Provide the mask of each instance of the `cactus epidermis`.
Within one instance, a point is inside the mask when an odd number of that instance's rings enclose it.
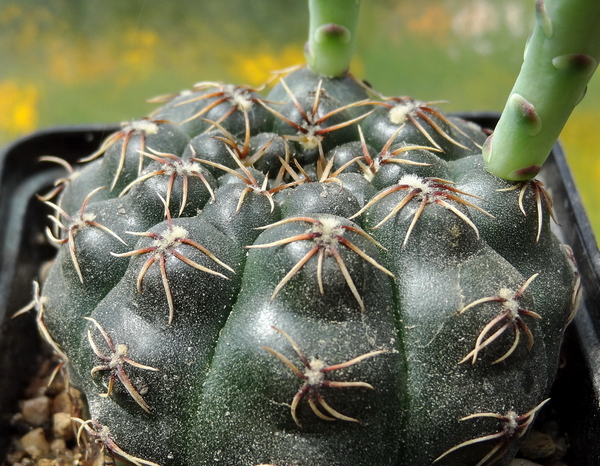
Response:
[[[59,183],[60,197],[49,203],[56,211],[49,235],[61,248],[35,301],[40,329],[67,364],[70,381],[86,393],[91,420],[80,422],[80,435],[87,434],[118,460],[140,465],[352,465],[507,464],[546,398],[556,369],[561,336],[577,304],[578,280],[571,257],[550,231],[551,201],[540,182],[514,183],[495,178],[485,171],[480,149],[488,134],[470,122],[443,115],[433,104],[404,97],[383,99],[350,76],[324,79],[303,68],[281,79],[266,98],[248,87],[205,83],[162,100],[165,104],[146,119],[126,125]]]

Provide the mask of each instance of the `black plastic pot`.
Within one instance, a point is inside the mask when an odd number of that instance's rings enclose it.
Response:
[[[110,125],[53,128],[38,132],[15,142],[0,151],[0,450],[0,457],[5,457],[9,437],[14,431],[11,419],[27,381],[31,379],[39,363],[42,346],[33,314],[11,320],[11,315],[31,301],[33,280],[37,279],[44,263],[52,259],[56,251],[45,239],[46,215],[51,211],[36,199],[36,194],[48,190],[64,170],[55,164],[37,161],[41,155],[54,155],[73,163],[94,151],[106,136],[118,128]],[[564,362],[552,391],[552,401],[540,415],[558,419],[561,430],[567,434],[570,447],[566,462],[573,466],[599,466],[600,461],[600,253],[561,147],[557,144],[542,173],[542,179],[555,200],[555,213],[561,225],[556,231],[562,241],[571,246],[579,266],[584,290],[581,305],[575,321],[567,331],[564,348]],[[494,128],[499,115],[485,112],[460,115],[485,127]]]
[[[39,163],[38,158],[44,155],[54,155],[73,163],[96,150],[106,135],[116,130],[116,126],[98,125],[99,126],[61,127],[40,131],[16,141],[0,150],[0,385],[0,458],[5,458],[10,436],[15,431],[10,418],[18,411],[17,402],[22,395],[27,382],[32,379],[40,363],[42,348],[42,342],[36,327],[34,312],[12,320],[12,314],[32,300],[32,281],[38,279],[42,265],[54,257],[56,249],[47,242],[44,231],[48,223],[46,216],[52,211],[36,198],[36,194],[50,189],[54,181],[65,172],[59,165],[47,162]]]

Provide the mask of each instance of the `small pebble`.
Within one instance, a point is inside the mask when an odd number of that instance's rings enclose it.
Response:
[[[520,449],[522,456],[529,459],[534,459],[547,458],[553,455],[556,450],[556,445],[552,437],[549,435],[536,430],[532,429],[525,439]]]
[[[30,458],[25,457],[21,462],[14,466],[36,466],[34,460],[33,460]]]
[[[21,411],[24,421],[35,427],[41,426],[50,419],[50,408],[51,400],[46,396],[39,396],[37,397],[23,401],[21,407]]]
[[[12,465],[17,463],[22,460],[26,453],[22,450],[18,450],[13,452],[12,452],[7,455],[7,462]]]
[[[62,412],[66,413],[70,413],[72,409],[72,403],[71,398],[67,391],[63,391],[56,396],[53,400],[51,409],[52,413],[58,413]]]
[[[56,460],[46,459],[45,458],[38,461],[37,466],[60,466],[60,465]]]
[[[59,438],[58,438],[53,440],[50,444],[50,448],[53,456],[58,458],[65,454],[67,448],[65,439]]]
[[[53,433],[55,438],[59,439],[63,439],[67,441],[74,438],[74,432],[72,424],[71,417],[68,413],[60,412],[53,415]]]
[[[46,457],[50,452],[50,447],[45,437],[43,428],[40,427],[33,430],[21,437],[21,443],[24,450],[34,459]]]
[[[555,456],[561,458],[565,456],[567,452],[568,446],[565,437],[559,437],[555,439],[555,443],[556,449]]]
[[[54,376],[51,381],[46,390],[46,395],[50,397],[54,397],[58,394],[65,391],[65,386],[63,381],[61,377],[55,376]]]
[[[21,433],[12,436],[13,446],[5,458],[0,460],[0,465],[13,466],[90,466],[105,466],[103,459],[97,462],[96,457],[101,457],[99,448],[95,448],[95,443],[91,444],[91,450],[84,456],[90,460],[83,460],[84,455],[75,442],[75,429],[70,416],[82,417],[83,405],[80,391],[70,388],[70,394],[64,391],[65,384],[61,373],[54,375],[54,365],[44,365],[27,390],[28,398],[20,404],[21,411],[14,414],[11,420],[13,431]]]
[[[532,461],[525,459],[513,459],[509,465],[510,466],[542,466],[537,463],[535,463]]]

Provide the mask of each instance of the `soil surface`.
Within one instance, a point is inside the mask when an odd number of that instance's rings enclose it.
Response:
[[[36,375],[27,388],[19,405],[19,411],[13,415],[12,422],[15,433],[11,438],[11,445],[8,453],[1,464],[7,466],[102,466],[111,464],[110,459],[106,461],[98,446],[90,442],[84,433],[79,432],[81,424],[73,420],[82,418],[85,409],[84,402],[80,392],[66,383],[62,367],[49,351],[49,356],[45,358]]]

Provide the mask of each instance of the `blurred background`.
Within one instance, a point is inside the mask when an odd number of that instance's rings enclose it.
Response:
[[[154,106],[145,102],[147,98],[188,88],[198,81],[212,80],[259,85],[269,78],[268,70],[280,69],[303,62],[302,48],[307,34],[308,17],[306,0],[0,0],[0,146],[19,136],[48,126],[93,123],[111,123],[137,119],[150,111]],[[352,67],[353,73],[387,95],[409,95],[425,101],[448,100],[441,108],[446,111],[501,110],[521,64],[523,47],[534,21],[534,0],[363,0],[357,54]],[[600,237],[600,198],[597,194],[596,175],[600,180],[600,143],[596,127],[600,117],[600,75],[596,75],[589,87],[588,95],[578,107],[562,136],[570,164],[596,232]]]

